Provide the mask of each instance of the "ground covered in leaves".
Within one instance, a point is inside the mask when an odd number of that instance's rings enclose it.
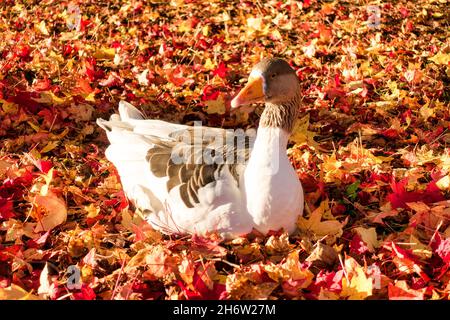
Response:
[[[390,1],[233,1],[115,1],[60,1],[2,1],[0,13],[0,299],[434,299],[448,299],[450,290],[450,90],[449,0]],[[230,128],[257,127],[260,108],[252,113],[229,113],[229,99],[241,88],[252,65],[263,57],[273,55],[286,58],[297,71],[304,95],[302,112],[288,153],[305,188],[306,207],[294,236],[278,232],[265,236],[255,233],[226,243],[215,237],[167,237],[149,228],[124,197],[116,170],[103,156],[107,143],[105,133],[94,123],[97,117],[106,118],[116,111],[121,98],[139,107],[148,117],[189,124],[198,119],[206,125]]]

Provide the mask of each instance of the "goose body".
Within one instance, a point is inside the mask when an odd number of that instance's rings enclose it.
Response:
[[[218,128],[188,126],[157,120],[148,120],[132,105],[124,101],[119,102],[119,114],[112,115],[109,121],[98,118],[97,122],[106,132],[110,144],[105,153],[108,160],[112,162],[118,170],[125,193],[130,201],[143,211],[147,220],[154,228],[166,233],[181,233],[204,234],[216,232],[224,238],[234,238],[251,232],[253,228],[263,233],[283,229],[290,233],[295,230],[297,218],[303,211],[303,192],[301,184],[286,154],[287,145],[294,118],[298,109],[298,91],[291,97],[286,93],[287,103],[273,104],[268,100],[257,132],[234,132]],[[249,83],[232,102],[233,107],[260,101],[259,95],[268,95],[271,89],[264,82],[268,65],[264,65],[256,69],[256,87],[251,75]],[[284,70],[291,77],[290,66],[282,60],[276,59],[277,64],[271,66],[281,78]]]

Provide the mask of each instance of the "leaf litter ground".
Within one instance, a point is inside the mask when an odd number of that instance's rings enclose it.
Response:
[[[1,6],[0,37],[0,299],[448,299],[450,288],[450,120],[449,101],[450,53],[448,0],[372,2],[370,7],[358,1],[298,1],[236,2],[174,0],[168,3],[136,1],[32,2],[4,1]],[[189,124],[199,119],[205,125],[229,128],[256,128],[261,107],[252,112],[229,113],[230,98],[241,88],[253,64],[266,55],[285,57],[297,72],[303,91],[302,117],[298,121],[287,152],[305,188],[306,208],[294,236],[277,231],[265,236],[255,232],[227,243],[214,236],[165,236],[151,229],[124,197],[117,172],[105,158],[106,136],[95,124],[96,117],[108,118],[122,98],[138,106],[148,117]]]

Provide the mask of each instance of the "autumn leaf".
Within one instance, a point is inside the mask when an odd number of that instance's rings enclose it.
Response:
[[[389,299],[392,300],[424,300],[424,295],[426,288],[419,290],[410,289],[407,284],[406,281],[402,280],[395,283],[396,284],[389,283],[388,291]]]
[[[317,209],[313,211],[308,219],[300,216],[297,222],[297,225],[301,231],[306,232],[311,232],[318,238],[328,235],[340,236],[343,232],[342,228],[346,223],[342,223],[336,220],[321,221],[326,209],[327,202],[323,201]]]
[[[0,300],[42,300],[41,298],[26,291],[19,286],[14,284],[12,284],[12,285],[6,288],[0,288]]]
[[[36,195],[34,199],[33,203],[40,212],[37,217],[38,222],[34,231],[37,233],[43,231],[48,231],[65,222],[67,218],[67,210],[65,202],[60,198],[50,191],[45,195]]]
[[[432,61],[437,64],[439,64],[448,65],[450,62],[450,53],[443,53],[441,52],[439,53],[428,59],[428,60]]]
[[[55,95],[53,92],[49,91],[50,92],[41,92],[40,94],[40,98],[34,98],[35,101],[41,103],[52,105],[56,105],[63,104],[67,102],[67,99],[65,98],[61,98]]]
[[[0,299],[159,299],[282,299],[346,300],[351,299],[447,299],[450,294],[450,150],[448,77],[450,62],[447,19],[448,1],[395,1],[372,7],[351,2],[326,1],[218,2],[208,6],[195,1],[174,0],[153,5],[144,1],[124,2],[119,5],[102,6],[97,3],[47,1],[44,11],[37,1],[2,6],[0,98]],[[297,75],[301,102],[287,149],[288,158],[303,187],[305,208],[292,234],[273,232],[264,234],[256,230],[225,242],[213,235],[163,234],[146,221],[146,214],[177,214],[172,203],[162,203],[158,212],[142,212],[125,193],[117,170],[106,157],[108,144],[104,131],[95,124],[96,118],[110,119],[122,99],[134,104],[147,118],[187,125],[200,120],[206,126],[228,129],[260,130],[259,111],[250,106],[232,112],[229,100],[242,86],[254,64],[267,57],[281,57],[289,63]],[[80,277],[80,285],[70,289],[71,276]],[[235,213],[238,220],[245,212],[245,205]],[[283,178],[276,188],[284,189]]]
[[[113,59],[115,55],[115,49],[113,48],[99,48],[93,55],[94,58],[101,60]]]
[[[372,295],[373,285],[373,279],[367,275],[361,266],[351,257],[347,257],[344,262],[346,278],[345,276],[342,280],[342,289],[341,296],[346,297],[350,300],[361,300],[366,298]]]
[[[225,101],[223,96],[224,95],[220,94],[219,95],[216,99],[212,100],[208,100],[205,102],[206,106],[207,106],[206,111],[208,114],[215,114],[213,113],[220,114],[224,114],[226,111]]]
[[[375,249],[379,247],[380,246],[377,237],[376,229],[374,228],[368,228],[358,227],[354,229],[359,235],[366,245],[367,245],[370,252],[375,252]]]
[[[316,141],[315,143],[314,136],[315,138],[315,133],[308,130],[309,126],[309,115],[307,115],[302,118],[295,121],[292,136],[291,134],[290,140],[293,141],[298,144],[303,144],[305,143],[312,147],[316,148],[318,145]]]
[[[312,272],[305,268],[300,265],[299,258],[299,254],[298,250],[292,252],[288,255],[286,259],[279,264],[271,264],[271,263],[263,265],[262,267],[269,277],[275,281],[281,281],[282,288],[287,295],[292,296],[296,296],[300,294],[300,290],[309,286],[311,283],[314,276]]]

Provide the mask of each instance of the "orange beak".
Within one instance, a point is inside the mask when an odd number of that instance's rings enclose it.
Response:
[[[264,98],[263,79],[261,76],[258,76],[253,78],[249,78],[248,82],[246,85],[239,93],[231,102],[231,108],[234,109],[240,106],[256,103],[264,102]]]

